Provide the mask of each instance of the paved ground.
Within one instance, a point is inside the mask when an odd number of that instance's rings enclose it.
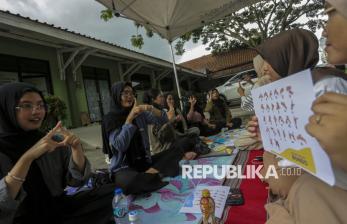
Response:
[[[89,126],[72,129],[72,132],[79,136],[82,142],[83,148],[85,149],[85,153],[92,165],[92,169],[101,168],[107,168],[107,164],[105,162],[105,158],[103,153],[102,152],[102,143],[101,130],[101,126],[98,124],[94,124]]]

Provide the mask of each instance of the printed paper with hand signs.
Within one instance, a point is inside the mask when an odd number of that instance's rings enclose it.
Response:
[[[311,107],[315,97],[313,89],[313,82],[310,70],[306,70],[279,80],[256,89],[252,90],[252,94],[256,115],[258,119],[263,145],[265,150],[272,152],[294,163],[331,185],[335,184],[335,178],[329,158],[325,151],[323,150],[315,138],[311,137],[305,130],[305,126],[308,122],[309,117],[313,114]]]

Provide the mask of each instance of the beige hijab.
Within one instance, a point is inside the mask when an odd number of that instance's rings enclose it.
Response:
[[[319,59],[318,48],[318,41],[315,35],[310,31],[296,28],[291,30],[284,31],[266,40],[256,48],[259,55],[261,55],[264,60],[269,63],[278,74],[283,77],[296,73],[305,69],[314,68]]]
[[[328,2],[333,6],[335,7],[337,11],[347,19],[347,0],[325,0]]]
[[[263,67],[264,59],[258,54],[257,56],[253,58],[253,62],[254,68],[259,78],[260,77],[262,76],[261,71],[262,65]]]

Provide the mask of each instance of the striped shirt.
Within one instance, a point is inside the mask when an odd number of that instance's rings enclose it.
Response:
[[[241,99],[241,109],[245,111],[254,111],[253,101],[252,96],[253,95],[249,94],[246,96],[242,96]]]

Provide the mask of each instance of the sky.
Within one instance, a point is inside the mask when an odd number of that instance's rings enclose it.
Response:
[[[130,39],[132,35],[137,34],[137,30],[132,21],[121,18],[114,18],[105,23],[100,17],[100,11],[106,8],[94,0],[0,0],[0,9],[9,11],[16,14],[18,13],[25,17],[29,17],[33,19],[37,19],[41,22],[46,22],[52,24],[99,39],[116,44],[119,46],[169,61],[171,61],[171,57],[170,48],[167,41],[161,38],[157,35],[148,39],[141,28],[140,33],[145,37],[143,49],[134,48],[131,44]],[[182,56],[175,56],[176,64],[209,54],[201,43],[195,44],[191,42],[185,45],[186,53]]]

